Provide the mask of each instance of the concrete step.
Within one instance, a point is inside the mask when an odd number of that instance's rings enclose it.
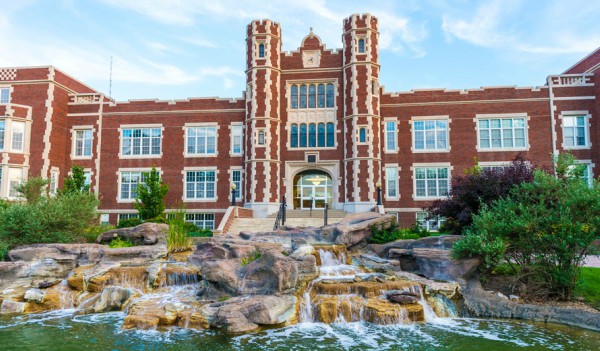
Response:
[[[257,232],[268,232],[273,230],[275,218],[236,218],[227,233],[234,234],[238,234],[243,231],[248,233]],[[324,225],[324,220],[322,217],[318,218],[287,218],[285,225],[293,227],[319,227]],[[328,224],[333,224],[339,222],[342,218],[328,218]]]
[[[286,210],[286,218],[324,218],[324,210],[312,210],[314,211],[306,210]],[[338,210],[328,210],[328,218],[341,218],[345,217],[348,213],[344,211]],[[277,212],[268,216],[270,218],[276,218]]]

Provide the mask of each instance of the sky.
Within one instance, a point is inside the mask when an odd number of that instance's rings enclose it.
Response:
[[[99,91],[109,94],[110,64],[112,56],[112,97],[119,101],[131,99],[178,99],[213,96],[238,98],[245,87],[245,27],[254,19],[268,18],[281,23],[284,51],[296,50],[311,28],[329,48],[341,48],[342,20],[354,13],[370,13],[379,18],[381,82],[386,92],[433,88],[462,89],[504,85],[535,86],[544,85],[548,75],[561,73],[600,46],[600,0],[498,0],[480,1],[458,0],[277,0],[0,0],[0,67],[46,66],[52,65]]]

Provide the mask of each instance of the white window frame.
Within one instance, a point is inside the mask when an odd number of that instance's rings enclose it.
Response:
[[[502,114],[477,114],[474,120],[477,133],[477,144],[476,148],[478,152],[488,152],[511,151],[528,151],[530,147],[528,132],[530,116],[525,113],[506,113]],[[492,119],[498,119],[502,120],[507,119],[523,119],[525,124],[524,129],[524,146],[514,147],[493,147],[491,144],[492,139],[490,135],[490,147],[484,148],[481,145],[481,133],[480,122],[483,120],[490,120]],[[515,140],[514,129],[512,126],[513,134],[513,141]],[[501,142],[505,139],[501,135]],[[505,129],[501,125],[501,130]]]
[[[231,142],[230,151],[230,156],[242,156],[244,149],[244,125],[240,123],[230,124],[230,144]],[[240,152],[235,152],[234,148],[236,143],[235,139],[239,137]]]
[[[72,146],[71,159],[92,159],[93,155],[93,140],[94,130],[93,126],[89,125],[90,126],[74,126],[72,129]],[[90,137],[90,154],[85,156],[85,144],[86,138],[81,139],[82,145],[82,154],[78,155],[77,149],[77,144],[79,140],[77,135],[80,131],[84,133],[89,130],[91,134]]]
[[[118,178],[118,182],[117,203],[131,203],[135,202],[136,197],[123,198],[121,197],[122,193],[122,173],[130,172],[133,173],[140,173],[140,181],[143,173],[148,173],[152,171],[152,168],[119,168],[116,173]],[[162,171],[160,168],[156,168],[157,171],[162,179]],[[139,181],[138,185],[143,182]],[[131,195],[131,188],[129,192]]]
[[[3,190],[4,188],[3,183],[4,169],[2,164],[0,164],[0,199],[3,198]]]
[[[492,170],[501,168],[504,169],[511,167],[512,162],[510,161],[493,161],[489,162],[486,161],[482,162],[478,162],[478,165],[481,170],[489,169],[493,169]]]
[[[431,232],[438,232],[440,228],[445,221],[445,218],[440,218],[440,217],[428,220],[424,219],[429,215],[428,212],[424,211],[418,211],[415,216],[416,220],[416,224],[421,228]],[[431,222],[435,222],[435,225],[432,225]],[[420,217],[424,217],[422,218],[420,220]]]
[[[12,152],[19,153],[23,153],[25,149],[25,137],[27,133],[27,123],[24,121],[17,121],[13,120],[11,121],[10,132],[10,151]],[[23,127],[22,134],[21,132],[20,148],[15,148],[15,125],[22,125]]]
[[[450,126],[451,120],[448,115],[437,115],[435,116],[413,116],[410,121],[411,129],[411,151],[414,153],[439,153],[450,152],[451,148],[450,143]],[[425,130],[423,131],[424,135],[424,149],[417,149],[416,144],[416,133],[417,131],[415,127],[415,122],[426,122],[428,121],[432,121],[436,122],[436,128],[434,129],[435,137],[435,148],[431,149],[427,149],[426,135]],[[438,134],[437,123],[438,121],[442,121],[446,123],[446,148],[438,148],[437,145]]]
[[[21,198],[16,190],[15,191],[15,192],[11,194],[12,189],[13,191],[13,186],[11,183],[11,171],[14,170],[20,170],[21,174],[19,181],[19,184],[23,184],[27,179],[27,173],[25,172],[25,168],[19,167],[8,167],[7,184],[8,184],[7,191],[7,198],[11,200],[17,199]],[[15,194],[17,195],[12,195]]]
[[[400,198],[399,179],[399,175],[400,167],[396,164],[385,164],[385,190],[384,194],[386,200],[397,200]],[[390,182],[394,183],[396,194],[394,195],[389,193],[390,187]],[[395,177],[392,179],[390,179],[388,170],[393,170],[395,173]]]
[[[53,196],[57,195],[58,191],[59,177],[60,172],[58,168],[56,167],[51,167],[49,185],[49,194]]]
[[[160,124],[139,124],[135,125],[121,125],[119,129],[119,158],[124,159],[147,159],[162,158],[163,152],[162,141],[164,137],[164,127]],[[159,144],[160,148],[160,154],[151,154],[145,155],[141,154],[139,155],[135,154],[129,155],[124,155],[123,151],[124,147],[124,141],[123,132],[126,130],[133,130],[136,129],[160,129],[161,133],[160,142]],[[152,145],[150,145],[150,153],[152,150]],[[133,145],[132,147],[132,154],[133,152]],[[140,149],[141,151],[141,144]]]
[[[218,202],[218,175],[219,171],[218,171],[217,167],[184,167],[182,173],[183,179],[183,191],[182,198],[183,202]],[[215,176],[214,185],[214,197],[208,198],[187,198],[187,172],[214,172]]]
[[[595,168],[595,164],[589,159],[585,159],[583,160],[575,160],[575,164],[578,165],[584,165],[586,166],[587,178],[587,182],[590,187],[592,187],[594,178],[593,168]],[[566,171],[569,172],[569,170]],[[572,167],[574,166],[569,166]]]
[[[590,137],[590,124],[591,114],[586,110],[582,111],[562,111],[559,117],[561,121],[562,139],[562,143],[561,145],[564,150],[572,150],[587,149],[591,149],[592,145]],[[567,128],[565,125],[565,118],[576,118],[578,117],[583,117],[585,122],[584,129],[585,145],[579,145],[567,146],[565,142],[565,129]]]
[[[234,167],[236,168],[231,168],[229,172],[230,174],[230,186],[235,183],[236,185],[236,202],[239,201],[243,201],[243,197],[244,175],[244,171],[242,167]],[[234,173],[236,172],[240,172],[240,181],[238,182],[234,181]],[[229,199],[231,202],[231,188],[228,189],[230,189],[229,194]]]
[[[425,190],[426,192],[426,196],[417,196],[417,170],[422,168],[426,169],[433,168],[438,169],[442,168],[446,168],[448,173],[447,182],[447,192],[449,192],[451,187],[452,172],[453,168],[450,163],[415,163],[411,168],[412,172],[413,184],[413,200],[418,201],[427,201],[431,200],[442,199],[448,195],[439,195],[439,188],[437,180],[436,183],[436,187],[438,195],[434,196],[427,195],[428,183],[427,185],[428,178],[425,178],[426,186]]]
[[[8,124],[6,119],[2,118],[0,118],[0,123],[4,124],[0,135],[0,151],[4,151],[6,147],[6,136],[8,135],[7,132],[7,126]]]
[[[397,153],[398,151],[398,123],[397,119],[385,118],[387,119],[384,119],[383,127],[384,131],[384,153]],[[388,133],[393,133],[394,137],[394,149],[389,149],[388,146],[388,137],[389,139]],[[388,123],[394,123],[394,127],[395,126],[393,131],[388,131],[387,129]]]
[[[185,216],[185,221],[191,223],[192,223],[200,228],[214,230],[215,228],[215,213],[186,213]],[[201,216],[204,218],[200,219],[188,219],[191,217],[199,217],[197,216]],[[198,221],[199,222],[203,225],[197,225]],[[212,219],[206,217],[209,217],[212,216]],[[210,225],[206,226],[208,225],[206,224],[212,224]]]
[[[129,212],[127,213],[118,213],[117,219],[117,223],[118,223],[123,220],[127,220],[133,218],[139,218],[139,213],[133,213]]]
[[[11,87],[9,86],[0,86],[0,104],[10,104],[11,100]],[[3,100],[2,95],[6,94],[6,99],[4,99]]]
[[[100,224],[110,224],[110,214],[106,213],[102,213],[101,215],[100,213],[99,220]]]
[[[185,130],[184,153],[184,157],[214,157],[218,156],[218,145],[219,127],[217,123],[189,123],[184,126]],[[208,128],[214,128],[215,132],[214,139],[215,139],[214,146],[214,152],[211,153],[207,152],[198,152],[198,146],[197,142],[198,136],[195,137],[196,143],[196,152],[189,152],[189,135],[190,129],[207,129],[206,132],[208,132]],[[205,146],[208,151],[208,134],[206,134],[205,139]]]

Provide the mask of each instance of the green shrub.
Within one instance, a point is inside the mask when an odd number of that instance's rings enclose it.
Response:
[[[410,228],[400,228],[395,226],[391,226],[390,228],[385,229],[380,227],[372,228],[373,234],[370,240],[371,243],[379,244],[383,244],[394,241],[399,240],[418,239],[424,237],[430,236],[432,234],[430,232],[417,226],[414,226]]]
[[[143,223],[143,221],[139,218],[135,217],[127,219],[121,220],[120,220],[117,225],[117,228],[123,228],[134,227],[139,225]]]
[[[0,242],[10,249],[16,246],[38,243],[61,243],[72,242],[84,236],[87,228],[96,224],[98,219],[97,211],[98,199],[93,195],[88,193],[84,194],[79,194],[67,194],[56,197],[42,197],[35,204],[23,203],[15,203],[5,208],[0,210]]]
[[[119,237],[118,237],[114,239],[109,243],[109,248],[120,248],[131,247],[135,245],[130,241],[128,240],[123,240]]]
[[[150,219],[145,220],[144,222],[156,223],[163,224],[167,223],[166,219],[164,217],[160,216],[159,217],[155,217]]]
[[[242,267],[247,265],[261,258],[261,254],[260,251],[256,250],[255,250],[248,255],[248,256],[241,259],[241,263]]]
[[[7,243],[0,241],[0,261],[5,259],[8,255],[9,247],[8,243]]]
[[[188,224],[185,220],[185,209],[181,208],[181,209],[176,210],[168,221],[169,229],[167,237],[167,248],[170,253],[186,251],[191,249],[191,244],[187,234],[186,227],[188,227]]]
[[[40,177],[34,177],[29,179],[25,182],[17,186],[16,190],[20,193],[21,197],[25,198],[28,204],[36,204],[41,199],[43,195],[47,195],[47,191],[45,188],[49,183],[49,179],[44,179]]]
[[[144,182],[139,184],[137,190],[137,197],[133,205],[138,211],[142,220],[160,217],[163,217],[165,208],[165,204],[164,199],[169,188],[168,185],[162,183],[159,173],[153,165],[151,172],[145,172]]]
[[[583,298],[590,304],[595,308],[600,310],[600,268],[582,267],[578,281],[574,293],[575,296],[578,296]]]
[[[86,185],[85,172],[83,167],[76,165],[71,168],[71,174],[67,177],[64,180],[63,188],[59,190],[59,195],[72,194],[82,194],[89,193],[89,185]]]
[[[85,229],[84,233],[81,237],[82,241],[89,243],[95,243],[99,235],[110,230],[113,230],[115,227],[111,225],[107,224],[101,224],[99,225],[91,226]]]
[[[10,205],[11,204],[7,201],[3,199],[0,199],[0,211],[5,209],[9,207]]]
[[[190,232],[187,233],[188,237],[211,237],[213,236],[213,232],[209,229],[199,229],[198,231]]]

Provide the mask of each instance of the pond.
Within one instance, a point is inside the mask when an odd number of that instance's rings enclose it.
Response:
[[[199,331],[175,329],[168,331],[122,331],[121,327],[125,314],[120,312],[72,317],[73,310],[61,310],[38,314],[0,317],[0,350],[141,350],[322,350],[334,351],[339,350],[471,350],[597,350],[600,343],[600,333],[587,330],[558,325],[494,320],[450,318],[439,318],[433,323],[419,323],[407,325],[376,325],[364,322],[332,324],[306,323],[244,335],[229,335],[223,332],[213,330]]]

